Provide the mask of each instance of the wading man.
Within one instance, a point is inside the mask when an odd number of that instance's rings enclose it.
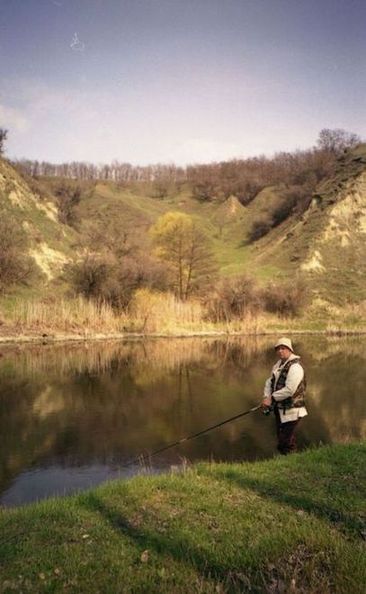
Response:
[[[275,344],[275,350],[279,357],[272,370],[272,373],[265,383],[262,407],[264,412],[269,411],[272,407],[275,415],[278,443],[277,450],[284,455],[288,454],[296,450],[296,442],[295,431],[300,419],[308,414],[305,405],[305,394],[306,382],[304,370],[300,362],[300,357],[294,354],[291,340],[288,338],[282,338]]]

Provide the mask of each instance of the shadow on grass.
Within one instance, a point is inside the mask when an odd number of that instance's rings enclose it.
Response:
[[[354,513],[348,513],[343,510],[347,505],[347,492],[345,487],[342,498],[337,501],[332,500],[332,487],[328,486],[326,492],[322,490],[322,484],[319,480],[319,490],[313,477],[312,484],[305,484],[301,466],[298,466],[299,480],[296,482],[289,480],[285,482],[281,477],[270,479],[255,479],[244,476],[242,471],[237,471],[231,468],[227,470],[222,469],[206,471],[200,468],[200,474],[204,474],[219,480],[224,480],[241,488],[251,490],[264,497],[269,498],[277,503],[291,507],[297,512],[306,512],[326,521],[344,534],[360,537],[364,524],[362,518]],[[317,470],[314,465],[314,477],[316,477]]]
[[[248,579],[240,568],[235,566],[235,562],[219,561],[212,552],[200,550],[182,534],[175,532],[173,537],[172,532],[164,534],[147,529],[134,526],[119,510],[110,506],[94,494],[90,494],[82,503],[89,511],[98,512],[110,525],[113,529],[118,531],[141,549],[141,553],[145,549],[170,558],[194,569],[205,579],[219,581],[231,592],[243,592],[243,581],[248,584]],[[259,591],[254,588],[253,592]]]

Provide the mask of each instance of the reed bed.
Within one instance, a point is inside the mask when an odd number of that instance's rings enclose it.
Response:
[[[97,304],[80,297],[71,300],[61,299],[53,302],[36,300],[22,301],[16,301],[8,316],[8,321],[16,327],[18,331],[47,332],[58,332],[87,334],[91,332],[110,333],[122,332],[125,315],[117,315],[111,307],[105,303]]]
[[[337,309],[331,319],[327,322],[326,331],[330,334],[336,334],[340,333],[345,334],[351,334],[356,331],[360,333],[366,333],[366,300],[357,304],[349,304]]]
[[[145,289],[136,292],[129,309],[129,328],[134,329],[139,332],[149,334],[175,335],[179,334],[183,335],[211,333],[215,334],[266,334],[279,324],[278,317],[272,314],[248,311],[244,316],[225,322],[214,322],[209,319],[205,306],[197,299],[193,299],[183,302],[176,298],[173,294],[153,292]],[[288,320],[282,320],[280,327],[290,327]]]

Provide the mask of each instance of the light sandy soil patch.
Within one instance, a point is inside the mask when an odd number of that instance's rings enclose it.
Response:
[[[356,179],[346,196],[333,207],[330,213],[329,222],[320,241],[325,242],[337,238],[341,239],[341,247],[349,246],[352,235],[355,231],[366,233],[366,172]]]
[[[325,268],[323,264],[322,263],[322,257],[321,253],[317,250],[315,250],[312,255],[308,260],[308,261],[304,263],[301,265],[301,269],[305,271],[316,272],[324,272]]]
[[[39,245],[37,249],[33,249],[28,252],[34,259],[39,267],[49,280],[55,277],[55,276],[65,264],[70,260],[62,253],[50,247],[44,242]]]
[[[12,205],[16,206],[22,209],[24,209],[24,206],[22,198],[15,190],[13,190],[9,193],[8,197]]]
[[[41,211],[50,219],[54,222],[58,223],[58,212],[56,206],[51,202],[42,203],[35,201],[36,208]]]

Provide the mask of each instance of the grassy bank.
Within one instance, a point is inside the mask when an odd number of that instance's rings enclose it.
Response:
[[[0,531],[1,592],[167,592],[186,592],[351,593],[363,593],[366,580],[365,545],[365,444],[349,444],[322,448],[263,462],[240,464],[202,464],[178,474],[143,476],[124,482],[116,481],[77,496],[45,501],[35,505],[1,512]]]

